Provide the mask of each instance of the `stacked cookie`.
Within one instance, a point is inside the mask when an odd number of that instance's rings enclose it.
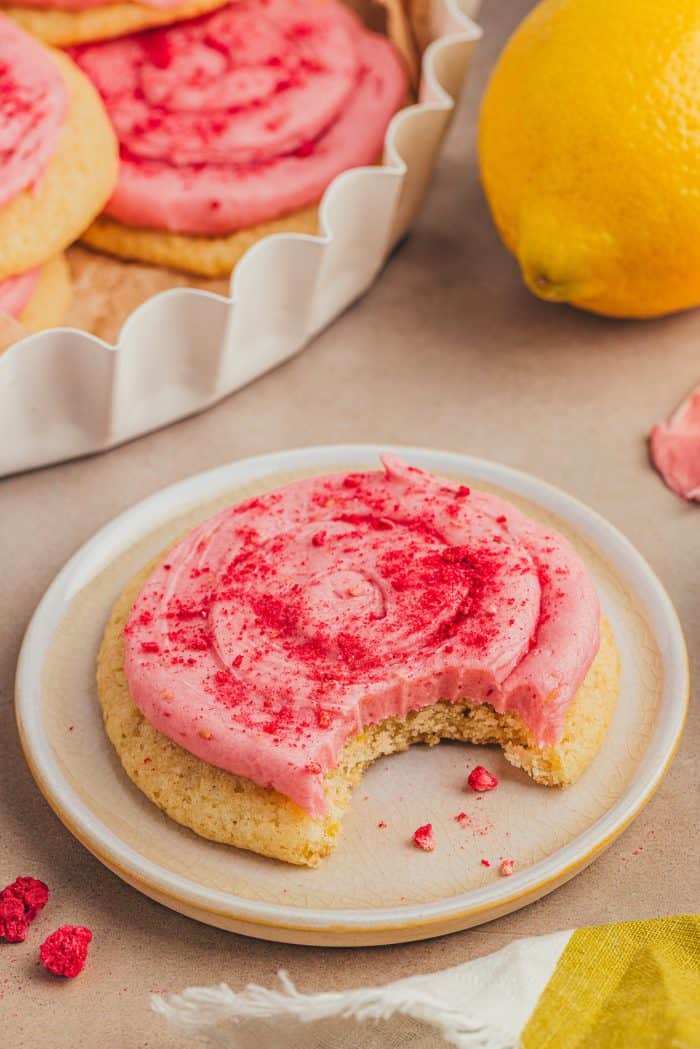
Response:
[[[0,16],[0,311],[19,320],[32,331],[60,322],[70,297],[70,282],[62,251],[79,236],[101,210],[113,190],[118,170],[117,142],[99,97],[89,80],[65,54],[49,50],[23,32],[8,19]]]
[[[228,0],[145,0],[138,2],[125,1],[112,3],[101,0],[34,0],[23,5],[1,5],[0,8],[26,30],[47,44],[62,47],[124,35],[152,27],[169,24],[185,19],[192,18],[224,5]]]
[[[214,276],[228,275],[246,248],[272,231],[315,232],[317,204],[332,179],[346,169],[374,163],[381,156],[387,124],[406,98],[407,78],[401,61],[387,37],[368,31],[354,13],[337,0],[239,0],[196,20],[74,49],[71,54],[99,90],[119,138],[122,159],[117,187],[103,214],[83,236],[88,244],[117,255]]]
[[[38,244],[65,244],[79,235],[88,245],[117,256],[209,276],[226,276],[251,244],[272,232],[317,232],[317,207],[326,187],[340,172],[380,160],[387,124],[408,96],[408,78],[403,61],[387,36],[370,31],[341,0],[237,0],[222,6],[219,0],[189,0],[183,5],[163,0],[110,4],[86,0],[33,0],[24,6],[3,8],[15,21],[45,41],[67,47],[67,55],[47,51],[3,18],[4,29],[42,58],[33,70],[48,69],[40,83],[46,99],[46,150],[37,152],[37,171],[24,165],[27,187],[35,182],[52,143],[58,152],[41,184],[42,194],[55,184],[62,203],[55,196],[41,209],[34,194],[23,215],[39,228]],[[36,276],[31,274],[5,289],[5,305],[18,302]],[[29,269],[38,261],[31,252],[7,262],[5,276]],[[89,104],[90,112],[80,117],[80,143],[71,140],[71,107]],[[119,144],[119,168],[115,186],[114,148],[104,114],[105,109]],[[7,239],[0,211],[0,246]]]

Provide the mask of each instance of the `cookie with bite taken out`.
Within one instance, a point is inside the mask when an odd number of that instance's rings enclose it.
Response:
[[[315,865],[333,849],[353,789],[372,760],[421,742],[435,745],[441,738],[500,745],[507,759],[544,786],[573,783],[592,761],[606,733],[619,691],[619,657],[610,626],[601,616],[597,594],[584,563],[563,537],[497,497],[430,475],[388,455],[381,471],[308,478],[233,506],[201,524],[132,581],[114,606],[99,656],[98,689],[107,733],[133,783],[172,818],[205,837],[297,864]]]

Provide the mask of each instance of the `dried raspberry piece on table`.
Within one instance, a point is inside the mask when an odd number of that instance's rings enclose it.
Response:
[[[29,924],[27,920],[23,904],[20,898],[10,893],[8,889],[4,889],[0,895],[0,938],[10,943],[17,943],[25,940]]]
[[[469,786],[473,791],[481,793],[491,790],[498,786],[499,779],[482,766],[476,766],[470,773],[467,780]]]
[[[435,847],[435,843],[432,824],[428,823],[416,829],[413,835],[413,841],[416,846],[426,851],[433,851]]]
[[[30,876],[19,876],[7,889],[20,899],[23,904],[27,921],[32,922],[47,903],[49,895],[49,888],[44,882]]]
[[[86,927],[65,925],[60,927],[48,936],[40,948],[40,960],[46,969],[56,975],[72,978],[76,977],[83,969],[87,958],[88,948],[92,938],[92,931]]]
[[[21,942],[25,939],[28,927],[47,902],[49,893],[48,887],[39,880],[29,876],[21,876],[0,891],[0,937],[8,942]]]
[[[501,861],[499,869],[501,876],[509,876],[513,874],[515,866],[515,861],[512,859],[505,859]]]

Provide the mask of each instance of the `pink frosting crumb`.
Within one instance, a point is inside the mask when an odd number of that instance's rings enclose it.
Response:
[[[700,501],[700,386],[681,405],[668,422],[661,422],[652,429],[650,437],[650,448],[652,460],[668,487],[683,498],[690,501]]]

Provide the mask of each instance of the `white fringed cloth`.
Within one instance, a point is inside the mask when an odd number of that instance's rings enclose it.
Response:
[[[394,1049],[440,1049],[446,1045],[461,1049],[517,1049],[521,1033],[572,934],[568,931],[518,941],[493,954],[441,972],[408,978],[380,987],[333,993],[301,994],[285,972],[279,974],[279,987],[269,989],[251,984],[238,993],[225,984],[214,987],[192,987],[173,997],[152,996],[152,1008],[177,1028],[217,1049]]]

